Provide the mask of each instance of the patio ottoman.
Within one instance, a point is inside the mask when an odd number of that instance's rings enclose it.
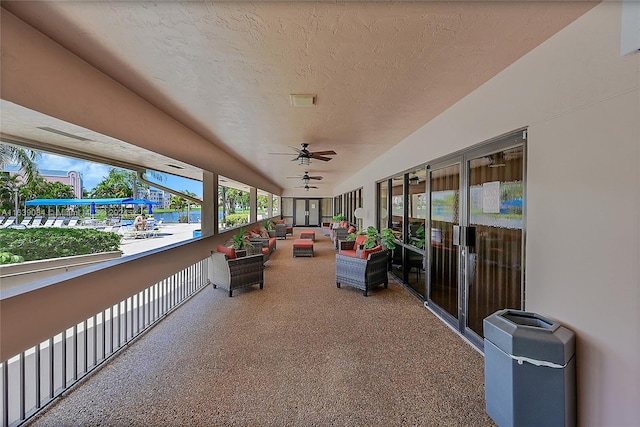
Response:
[[[293,257],[305,256],[310,257],[314,257],[313,248],[313,240],[309,239],[296,239],[293,243]]]
[[[300,235],[300,239],[310,239],[313,241],[315,241],[315,232],[313,231],[301,231]]]

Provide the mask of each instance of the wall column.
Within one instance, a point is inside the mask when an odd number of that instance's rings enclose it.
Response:
[[[249,223],[253,223],[257,222],[257,189],[254,187],[250,187],[250,212]]]
[[[218,231],[218,196],[217,192],[218,184],[218,175],[205,171],[203,173],[203,203],[201,207],[201,230],[202,236],[212,236]]]

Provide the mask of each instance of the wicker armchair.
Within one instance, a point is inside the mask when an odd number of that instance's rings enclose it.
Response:
[[[231,297],[233,290],[258,284],[263,290],[264,280],[263,254],[253,255],[227,260],[224,254],[219,252],[213,252],[211,258],[212,262],[212,266],[210,274],[210,280],[214,288],[220,287],[229,291],[229,297]]]
[[[275,237],[277,238],[281,238],[286,239],[287,232],[287,228],[286,224],[275,224]]]
[[[331,234],[330,236],[335,249],[338,249],[340,244],[339,241],[342,240],[346,240],[347,237],[350,231],[346,228],[341,227],[339,228],[333,229]]]
[[[387,288],[388,286],[387,267],[388,259],[388,250],[383,250],[378,252],[372,253],[365,259],[357,258],[340,254],[336,254],[336,284],[339,289],[342,283],[362,290],[365,297],[368,295],[368,291],[382,284]]]

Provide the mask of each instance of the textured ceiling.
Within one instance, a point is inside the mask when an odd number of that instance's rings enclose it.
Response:
[[[594,3],[572,2],[180,2],[117,1],[113,2],[22,2],[2,1],[2,6],[219,147],[244,159],[290,195],[305,193],[293,188],[301,184],[285,177],[308,171],[325,179],[317,183],[320,193],[332,195],[332,187],[419,128],[592,7]],[[309,151],[334,150],[338,153],[330,162],[313,161],[306,169],[291,161],[295,152],[287,146],[299,147],[301,142],[310,143]],[[35,137],[26,118],[10,120],[11,108],[3,108],[3,132],[56,144],[41,133]],[[166,170],[167,159],[134,155],[124,146],[98,155],[122,159],[141,159],[142,166]],[[316,106],[296,109],[288,103],[291,92],[317,94]],[[291,156],[268,154],[292,152]]]

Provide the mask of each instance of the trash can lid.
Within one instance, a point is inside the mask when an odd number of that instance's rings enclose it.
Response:
[[[484,319],[483,323],[485,340],[488,340],[508,355],[522,357],[564,365],[575,355],[575,336],[573,332],[554,321],[535,313],[518,310],[507,309],[498,311]]]

